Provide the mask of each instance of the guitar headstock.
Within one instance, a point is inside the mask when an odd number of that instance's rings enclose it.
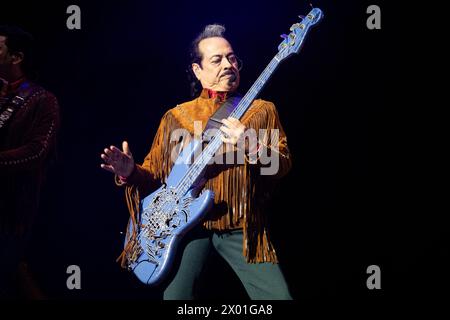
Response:
[[[277,54],[278,60],[283,60],[294,54],[299,52],[303,44],[304,39],[308,33],[311,27],[315,26],[320,22],[323,17],[323,13],[321,9],[317,8],[313,8],[305,17],[299,15],[300,21],[292,25],[290,29],[291,33],[288,35],[283,34],[282,36],[284,39],[278,47],[279,52]]]

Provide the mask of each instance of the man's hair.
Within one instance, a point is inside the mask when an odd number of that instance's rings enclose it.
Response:
[[[225,28],[223,25],[217,24],[206,25],[202,32],[195,38],[191,45],[190,53],[190,57],[191,63],[197,63],[201,65],[201,61],[203,57],[199,49],[199,43],[203,40],[209,38],[215,37],[219,37],[224,38]]]
[[[199,43],[203,40],[209,38],[215,37],[219,37],[224,38],[225,28],[223,25],[217,24],[212,24],[205,26],[204,30],[195,38],[191,45],[189,53],[190,61],[187,71],[190,84],[191,94],[193,98],[198,94],[201,89],[200,81],[196,77],[192,70],[192,64],[195,63],[199,64],[201,67],[201,62],[203,58],[202,54],[199,49]]]
[[[35,71],[34,66],[34,40],[32,35],[18,27],[14,26],[10,26],[0,25],[0,36],[6,37],[5,43],[8,48],[8,51],[12,54],[23,53],[23,60],[21,64],[22,71],[29,77],[33,76]]]

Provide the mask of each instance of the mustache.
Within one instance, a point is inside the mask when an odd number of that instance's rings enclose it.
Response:
[[[237,77],[237,75],[236,71],[232,70],[229,70],[224,72],[221,74],[221,78],[222,77],[229,75],[234,75],[232,76]]]

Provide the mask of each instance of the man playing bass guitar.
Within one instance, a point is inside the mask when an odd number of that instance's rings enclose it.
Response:
[[[243,151],[244,159],[211,164],[204,177],[204,188],[214,191],[214,204],[204,220],[186,235],[180,262],[175,268],[173,274],[165,284],[164,299],[175,300],[196,298],[194,289],[211,250],[216,250],[232,268],[242,283],[251,299],[291,299],[287,284],[278,263],[277,255],[271,240],[268,224],[268,214],[265,210],[271,191],[279,178],[283,177],[291,168],[291,158],[287,144],[287,140],[274,104],[257,98],[241,119],[230,117],[222,119],[220,130],[224,133],[222,140],[226,150]],[[122,150],[114,146],[104,149],[102,168],[115,174],[117,184],[125,186],[129,206],[138,206],[138,202],[165,181],[182,147],[186,145],[189,135],[181,134],[174,136],[174,132],[181,129],[193,136],[199,124],[203,130],[208,120],[224,101],[236,95],[240,77],[240,61],[235,54],[231,45],[224,36],[225,27],[216,24],[206,26],[193,42],[190,54],[191,61],[192,89],[198,88],[195,99],[178,105],[166,112],[162,119],[150,150],[142,165],[136,164],[127,142],[123,141]],[[266,133],[254,139],[244,139],[249,130]],[[122,264],[126,265],[127,253],[122,255]],[[270,155],[270,161],[262,159],[262,155]],[[225,152],[220,155],[229,160]],[[271,166],[273,170],[263,171]]]

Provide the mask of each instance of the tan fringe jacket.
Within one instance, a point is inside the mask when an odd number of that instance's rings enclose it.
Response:
[[[291,161],[285,134],[283,130],[274,104],[257,98],[240,121],[248,128],[258,129],[279,129],[279,141],[278,145],[279,159],[279,169],[276,175],[266,176],[260,174],[260,164],[250,164],[246,162],[242,165],[224,167],[207,181],[204,187],[215,192],[215,205],[204,222],[204,227],[211,230],[227,230],[243,228],[243,254],[249,263],[262,262],[278,262],[276,254],[268,233],[267,217],[263,209],[277,179],[285,175],[291,167]],[[178,105],[166,112],[162,119],[150,150],[142,165],[137,165],[133,173],[127,180],[126,196],[131,215],[139,208],[139,201],[156,189],[167,177],[173,165],[173,157],[172,152],[179,142],[170,140],[173,130],[180,128],[187,129],[193,137],[194,131],[194,121],[201,121],[203,130],[209,118],[220,106],[218,99],[209,98],[208,92],[204,89],[199,97],[191,101]],[[261,141],[265,147],[271,147],[270,137],[266,137],[265,141]],[[123,254],[122,264],[125,258]]]

